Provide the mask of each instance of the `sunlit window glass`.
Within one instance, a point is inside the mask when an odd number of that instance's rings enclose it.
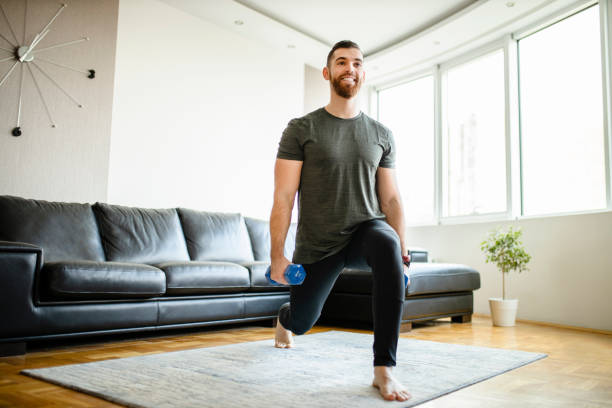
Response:
[[[605,208],[605,169],[603,123],[603,108],[600,35],[599,26],[599,6],[594,6],[519,41],[519,52],[523,210],[523,214],[528,215]]]
[[[406,218],[408,223],[431,223],[434,219],[434,100],[433,76],[428,76],[397,86],[379,91],[379,120],[393,131],[397,149],[396,166],[401,195],[403,200]]]
[[[504,84],[504,54],[502,49],[449,69],[443,73],[442,94],[443,124],[442,160],[442,216],[462,216],[501,212],[506,211],[505,109]]]

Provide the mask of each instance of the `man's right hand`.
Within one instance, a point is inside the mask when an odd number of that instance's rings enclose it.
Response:
[[[271,270],[270,275],[271,279],[278,283],[285,285],[289,285],[285,278],[284,273],[285,269],[292,263],[284,256],[277,259],[273,259],[271,265]]]

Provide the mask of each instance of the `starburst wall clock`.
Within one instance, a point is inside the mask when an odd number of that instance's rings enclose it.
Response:
[[[45,110],[51,127],[55,128],[56,124],[52,116],[52,111],[40,85],[43,78],[57,88],[79,108],[83,108],[82,104],[48,73],[44,66],[49,64],[82,74],[91,79],[95,78],[95,69],[82,69],[66,65],[46,57],[56,49],[69,46],[90,40],[87,37],[55,44],[40,48],[39,44],[50,31],[53,24],[68,4],[58,4],[59,8],[44,27],[34,35],[27,33],[28,9],[28,1],[24,0],[24,11],[23,34],[20,41],[14,29],[15,24],[11,24],[2,4],[0,2],[0,20],[5,22],[9,32],[0,31],[0,97],[2,93],[2,86],[9,81],[14,80],[19,81],[19,92],[16,121],[11,133],[15,137],[22,135],[21,118],[23,100],[24,76],[29,75]],[[8,70],[4,66],[8,64]]]

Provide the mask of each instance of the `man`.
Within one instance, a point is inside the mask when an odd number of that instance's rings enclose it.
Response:
[[[371,266],[373,273],[374,360],[374,385],[386,400],[406,401],[411,396],[391,374],[395,361],[405,289],[404,272],[407,250],[404,244],[404,217],[394,171],[395,150],[392,134],[387,128],[361,112],[357,104],[357,95],[365,78],[362,53],[358,45],[350,41],[341,41],[332,47],[323,70],[323,77],[330,82],[330,101],[328,105],[289,122],[280,141],[275,168],[275,182],[274,203],[270,218],[271,246],[271,279],[287,285],[283,272],[290,262],[284,255],[284,245],[291,218],[295,195],[299,188],[299,218],[293,262],[304,266],[307,276],[302,285],[291,287],[290,302],[280,308],[275,337],[275,347],[288,348],[293,347],[292,334],[303,334],[314,325],[338,275],[345,266]]]

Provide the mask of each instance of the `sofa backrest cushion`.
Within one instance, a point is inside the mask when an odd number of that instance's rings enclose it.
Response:
[[[94,215],[89,204],[52,202],[9,196],[0,196],[0,240],[29,243],[43,248],[44,261],[81,260],[104,261],[104,254]]]
[[[244,219],[240,214],[221,213],[198,211],[189,209],[179,208],[178,210],[191,260],[198,261],[225,261],[230,262],[253,261],[253,255],[249,236]]]
[[[172,261],[185,261],[189,260],[186,244],[176,209],[148,209],[96,203],[93,208],[99,226],[102,243],[107,260],[119,262],[130,262],[150,264]]]
[[[250,238],[254,256],[256,261],[266,261],[270,262],[270,254],[271,244],[269,228],[269,221],[256,219],[255,218],[245,217],[245,220]],[[292,259],[295,248],[295,239],[297,228],[297,223],[292,223],[289,228],[285,242],[285,247],[284,249],[285,257],[291,261]]]

